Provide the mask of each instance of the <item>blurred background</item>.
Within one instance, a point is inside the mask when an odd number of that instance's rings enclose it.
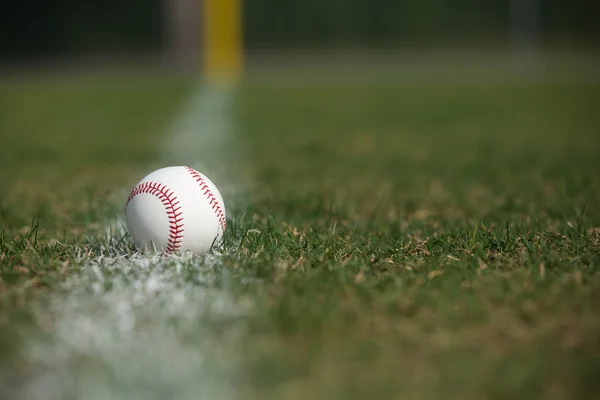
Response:
[[[444,1],[440,0],[306,0],[302,1],[258,0],[242,2],[242,26],[245,57],[250,66],[263,61],[265,56],[302,56],[295,61],[311,61],[334,50],[352,54],[368,50],[388,55],[427,50],[446,52],[450,49],[459,50],[506,52],[538,56],[542,50],[587,52],[597,48],[600,38],[599,3],[589,0],[491,0],[484,2],[473,0]],[[14,2],[0,15],[0,62],[5,66],[30,66],[34,63],[47,65],[61,63],[151,62],[159,65],[195,67],[202,56],[202,6],[200,0],[66,0],[59,2],[33,0],[28,2]]]

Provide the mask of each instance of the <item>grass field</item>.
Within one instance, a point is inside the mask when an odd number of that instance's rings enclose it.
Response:
[[[596,84],[533,82],[494,83],[360,82],[249,81],[240,86],[223,112],[194,122],[202,141],[180,142],[174,123],[198,88],[186,78],[136,76],[89,79],[20,79],[0,83],[0,385],[2,398],[27,399],[288,399],[321,398],[591,399],[599,394],[600,354],[600,87]],[[132,186],[155,167],[197,162],[223,190],[229,221],[224,249],[205,258],[137,256],[122,226],[124,200]]]

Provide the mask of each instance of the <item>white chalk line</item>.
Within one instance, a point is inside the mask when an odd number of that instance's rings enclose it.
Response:
[[[203,325],[204,316],[214,318],[234,318],[245,310],[224,291],[211,288],[218,269],[227,269],[218,253],[203,257],[120,254],[107,244],[104,254],[82,255],[73,262],[82,268],[67,278],[58,291],[33,310],[37,321],[50,326],[49,333],[29,340],[24,353],[27,363],[39,366],[17,389],[14,399],[45,400],[72,398],[89,400],[104,399],[232,399],[238,397],[233,383],[232,366],[236,359],[224,360],[211,354],[210,327]],[[165,138],[163,163],[189,165],[209,175],[221,190],[226,203],[240,203],[242,188],[232,178],[232,170],[228,160],[240,161],[240,152],[234,141],[231,109],[235,90],[203,86],[191,98]],[[124,223],[118,218],[107,226],[105,243],[114,243],[125,234]],[[243,326],[238,326],[229,333],[232,339],[243,332]]]

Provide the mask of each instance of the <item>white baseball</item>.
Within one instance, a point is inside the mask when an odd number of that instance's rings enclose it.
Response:
[[[221,242],[226,226],[225,206],[221,194],[213,183],[204,175],[190,167],[174,166],[157,170],[144,177],[135,187],[128,198],[125,210],[128,230],[136,245],[143,251],[163,251],[167,253],[181,253],[187,251],[202,255]]]

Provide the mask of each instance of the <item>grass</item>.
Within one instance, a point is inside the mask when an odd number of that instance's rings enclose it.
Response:
[[[600,86],[543,82],[450,84],[355,82],[246,82],[239,90],[232,112],[237,129],[233,146],[244,155],[238,159],[222,156],[235,172],[219,183],[245,188],[229,200],[226,251],[217,258],[139,261],[124,231],[110,224],[121,215],[125,192],[160,161],[164,134],[193,85],[184,79],[163,77],[156,79],[53,80],[4,82],[0,94],[0,184],[2,188],[0,251],[0,380],[5,392],[27,397],[40,360],[31,356],[31,342],[62,338],[55,333],[69,315],[96,316],[95,330],[114,323],[107,304],[126,297],[134,307],[135,324],[126,334],[116,328],[103,347],[70,347],[67,361],[57,356],[62,340],[41,357],[65,373],[53,376],[65,384],[62,398],[102,398],[102,392],[121,398],[192,398],[200,372],[199,356],[208,357],[210,374],[243,398],[278,399],[315,398],[594,398],[600,390],[596,380],[600,367],[600,172],[597,161],[600,157]],[[224,313],[222,307],[190,312],[219,297],[200,293],[227,293],[236,311]],[[146,355],[153,348],[157,358],[121,359],[120,354]],[[134,303],[142,281],[147,304]],[[176,375],[158,364],[180,365],[186,366]],[[44,304],[45,300],[59,301],[62,312]],[[188,295],[183,303],[176,303],[177,292]],[[103,299],[86,308],[90,298]],[[163,289],[149,288],[156,279]]]

